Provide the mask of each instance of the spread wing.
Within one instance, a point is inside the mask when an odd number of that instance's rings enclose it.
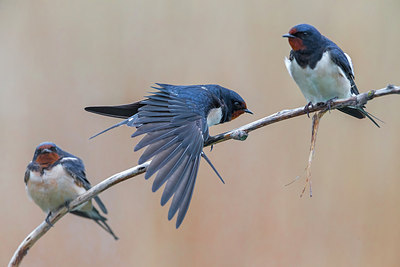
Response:
[[[74,179],[75,183],[79,186],[81,186],[87,190],[91,188],[90,182],[86,179],[85,169],[82,160],[76,157],[65,157],[61,159],[61,163],[68,174]],[[96,201],[103,213],[107,214],[107,210],[104,204],[97,195],[94,199]]]
[[[141,103],[146,104],[138,110],[138,119],[134,122],[137,127],[137,131],[131,136],[133,137],[146,134],[135,147],[135,151],[147,147],[139,160],[139,164],[143,163],[153,158],[144,178],[148,179],[157,172],[152,188],[153,192],[157,190],[166,182],[166,185],[161,200],[161,205],[165,205],[173,195],[173,199],[167,216],[170,221],[179,209],[176,228],[180,226],[185,216],[189,206],[195,184],[204,142],[204,137],[208,137],[208,127],[201,114],[194,105],[186,100],[176,97],[173,93],[163,88],[155,88],[161,91],[154,93]]]

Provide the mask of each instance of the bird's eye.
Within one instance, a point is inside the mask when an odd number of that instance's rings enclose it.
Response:
[[[235,101],[234,104],[235,107],[239,107],[240,109],[241,105],[238,101]]]
[[[306,32],[298,32],[297,35],[298,37],[303,38],[309,34]]]

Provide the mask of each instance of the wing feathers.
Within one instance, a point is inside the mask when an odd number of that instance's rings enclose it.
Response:
[[[191,158],[190,163],[188,168],[182,177],[182,182],[178,183],[173,200],[170,207],[169,213],[168,215],[169,219],[173,217],[179,208],[179,214],[184,214],[178,217],[176,226],[178,227],[182,221],[184,216],[189,205],[190,199],[192,199],[187,196],[192,194],[194,187],[196,176],[198,169],[200,156],[196,156]],[[178,218],[182,216],[181,220]]]
[[[180,205],[176,224],[176,228],[178,228],[182,222],[187,212],[192,196],[198,170],[199,166],[199,158],[197,158],[195,164],[195,169],[190,179],[190,183],[188,187],[188,190],[186,191],[184,199],[181,201],[181,205]]]
[[[165,167],[158,171],[157,175],[153,183],[152,190],[154,192],[158,190],[170,177],[173,174],[178,175],[179,173],[177,170],[179,166],[183,166],[187,163],[183,162],[186,158],[187,161],[187,156],[183,153],[176,153],[176,154],[165,166]]]
[[[208,137],[208,129],[207,122],[202,110],[203,106],[198,107],[193,100],[187,100],[177,95],[174,88],[165,86],[160,84],[161,88],[154,88],[159,91],[154,92],[144,100],[140,102],[140,107],[137,107],[137,113],[132,117],[110,128],[114,128],[122,124],[126,124],[137,128],[136,132],[131,135],[134,137],[144,135],[133,150],[137,151],[146,147],[139,160],[139,164],[152,159],[145,175],[146,179],[150,178],[153,174],[157,173],[153,183],[152,190],[156,192],[162,185],[166,183],[164,191],[161,198],[161,206],[167,203],[172,196],[173,198],[168,215],[169,220],[178,212],[176,227],[178,228],[182,222],[187,212],[192,197],[204,142]],[[118,109],[108,109],[104,110],[88,108],[89,111],[123,117],[126,114],[117,114]],[[99,199],[99,206],[103,209],[104,206]]]
[[[157,173],[152,188],[153,192],[157,190],[166,182],[165,188],[161,200],[161,205],[163,205],[173,196],[168,218],[171,219],[179,210],[176,226],[179,227],[183,220],[188,209],[193,191],[198,170],[204,141],[208,136],[208,132],[207,125],[200,113],[196,112],[196,107],[184,100],[177,97],[165,89],[159,89],[159,91],[150,96],[145,100],[140,103],[146,104],[140,108],[138,114],[138,119],[136,120],[137,130],[132,136],[133,137],[146,134],[135,147],[135,151],[147,147],[139,160],[139,164],[152,159],[145,175],[146,179],[150,178],[153,174]]]

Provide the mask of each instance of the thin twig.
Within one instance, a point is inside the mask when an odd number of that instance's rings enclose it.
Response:
[[[70,202],[69,209],[72,210],[80,205],[85,202],[91,199],[100,193],[109,188],[123,181],[141,174],[145,172],[150,163],[151,162],[146,162],[142,164],[116,174],[106,179],[90,189],[86,192],[78,197],[74,200]],[[22,260],[29,250],[47,231],[51,229],[50,225],[44,221],[26,237],[18,247],[10,261],[8,266],[19,266]],[[67,213],[68,213],[68,209],[65,207],[63,207],[58,210],[54,212],[49,219],[50,223],[53,225]]]
[[[310,197],[312,197],[312,193],[311,174],[311,167],[314,155],[315,149],[316,139],[320,121],[323,116],[327,111],[326,110],[322,110],[317,113],[315,113],[312,119],[312,133],[310,149],[308,161],[306,169],[306,179],[304,187],[300,195],[300,197],[302,197],[306,189],[307,185],[309,185]]]
[[[249,132],[253,131],[262,127],[284,120],[303,115],[307,113],[302,106],[291,110],[284,110],[253,122],[231,131],[214,136],[209,138],[204,146],[208,146],[232,139],[241,140],[245,140]],[[150,162],[136,166],[112,176],[106,179],[72,201],[69,206],[71,210],[77,207],[107,189],[123,181],[146,172]],[[385,88],[371,91],[343,100],[336,100],[331,103],[331,109],[347,106],[360,106],[365,105],[368,101],[378,97],[394,94],[400,94],[400,87],[389,85]],[[26,237],[18,247],[10,261],[8,266],[19,266],[24,257],[32,246],[51,228],[46,222],[42,222],[39,226]],[[64,207],[53,213],[49,220],[53,225],[69,211]],[[328,109],[326,105],[318,105],[309,108],[309,112],[314,112]]]

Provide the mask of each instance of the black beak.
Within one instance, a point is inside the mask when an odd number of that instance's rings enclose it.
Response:
[[[281,37],[290,38],[295,38],[297,37],[291,34],[285,34]]]
[[[52,153],[52,151],[51,150],[46,148],[47,149],[43,149],[41,152],[41,154],[46,153]]]
[[[246,113],[253,114],[253,112],[246,108],[247,109],[243,109],[244,112]]]

